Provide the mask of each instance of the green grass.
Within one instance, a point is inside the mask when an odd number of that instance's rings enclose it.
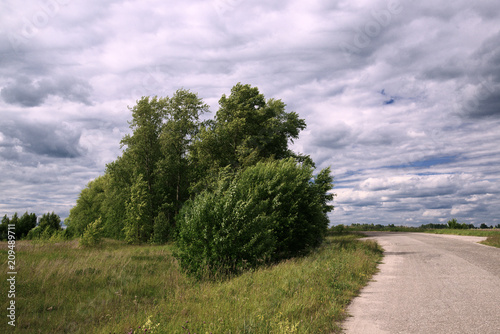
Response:
[[[425,230],[426,233],[441,234],[463,235],[468,236],[482,236],[486,237],[489,236],[500,235],[500,230],[498,229],[433,229],[429,230]]]
[[[486,240],[480,243],[487,245],[500,248],[500,232],[499,234],[493,235],[488,236]]]
[[[482,244],[486,245],[500,248],[500,231],[497,230],[499,233],[488,235],[488,237],[485,241],[481,241]]]
[[[173,246],[130,246],[116,241],[106,240],[100,249],[80,249],[77,241],[48,244],[17,241],[16,269],[18,273],[16,285],[16,333],[129,333],[132,328],[135,333],[144,332],[137,327],[144,326],[149,317],[148,327],[156,333],[339,333],[341,321],[346,317],[346,306],[376,271],[376,265],[382,255],[379,246],[371,241],[360,242],[355,235],[329,237],[320,249],[306,257],[293,259],[217,282],[200,282],[185,276],[172,254]],[[0,243],[3,268],[7,267],[6,242]],[[7,280],[0,281],[1,291],[7,291]],[[2,298],[1,308],[6,311],[7,299]],[[0,331],[7,327],[5,318],[0,324]]]
[[[500,229],[438,229],[436,230],[426,230],[427,233],[442,234],[464,235],[469,236],[479,236],[486,237],[488,238],[480,243],[487,245],[500,248]]]

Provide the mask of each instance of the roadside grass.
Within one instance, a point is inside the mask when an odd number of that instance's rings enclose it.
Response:
[[[471,236],[477,236],[488,237],[485,241],[480,242],[480,243],[491,246],[498,247],[500,248],[500,229],[437,229],[435,230],[426,230],[425,233],[444,234],[462,235]]]
[[[491,236],[500,235],[500,229],[432,229],[430,230],[425,230],[426,233],[441,234],[463,235],[468,236],[481,236],[486,237]]]
[[[481,242],[483,244],[495,247],[500,248],[500,232],[499,234],[493,235],[488,236],[486,240]]]
[[[101,247],[92,249],[80,249],[77,241],[55,243],[36,243],[19,240],[16,245],[16,333],[144,333],[145,329],[157,333],[339,333],[342,320],[347,316],[345,308],[376,271],[376,266],[383,254],[379,247],[374,241],[359,241],[356,235],[329,236],[322,247],[306,257],[293,259],[245,273],[239,276],[214,282],[197,281],[185,275],[172,255],[173,245],[157,246],[132,246],[106,239]],[[7,243],[1,242],[0,247],[3,268],[7,268]],[[3,278],[0,284],[1,291],[7,291],[7,281]],[[6,311],[8,298],[2,298],[1,308]],[[9,327],[5,319],[0,325],[0,329]]]

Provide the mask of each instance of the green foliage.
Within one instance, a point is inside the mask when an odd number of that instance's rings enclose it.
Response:
[[[127,217],[124,229],[125,235],[125,240],[129,243],[139,243],[147,241],[153,229],[149,215],[150,213],[148,209],[150,206],[149,200],[151,199],[147,195],[147,189],[148,185],[141,174],[139,174],[131,188],[131,196],[129,201],[126,206]]]
[[[156,215],[159,199],[159,195],[156,186],[157,176],[155,170],[157,165],[161,158],[161,145],[159,139],[164,118],[164,111],[168,102],[168,98],[146,97],[142,97],[133,108],[130,108],[133,117],[131,122],[129,122],[133,134],[125,136],[121,142],[122,147],[126,147],[126,152],[128,156],[128,167],[132,174],[141,176],[146,185],[145,190],[147,199],[146,206],[142,208],[142,214],[141,221],[148,225],[152,226],[154,218]]]
[[[30,230],[36,227],[37,221],[37,217],[35,213],[28,214],[28,212],[25,212],[19,219],[18,223],[16,225],[16,238],[21,239],[25,237],[26,237]]]
[[[459,225],[456,219],[454,218],[450,220],[447,223],[448,227],[452,229],[456,229]]]
[[[424,224],[420,226],[420,228],[427,229],[444,229],[448,227],[448,225],[446,224],[428,223],[430,224]]]
[[[199,114],[208,111],[208,107],[194,93],[181,89],[176,92],[172,98],[142,97],[132,109],[132,120],[129,125],[133,133],[124,137],[121,142],[124,148],[123,155],[107,166],[105,175],[91,181],[81,193],[76,206],[71,210],[68,222],[69,231],[80,237],[87,226],[98,218],[102,217],[102,235],[110,238],[123,239],[136,243],[150,240],[156,243],[167,240],[175,225],[174,218],[182,205],[189,197],[189,188],[195,174],[188,156],[188,150],[199,129]],[[141,175],[141,191],[137,187],[137,175]],[[133,213],[133,207],[141,208],[139,213]]]
[[[32,240],[37,240],[54,241],[54,242],[68,239],[69,237],[68,233],[62,229],[61,224],[61,220],[59,216],[53,212],[42,215],[39,225],[29,231],[25,239]]]
[[[109,182],[109,175],[105,174],[96,178],[88,183],[86,188],[82,190],[76,202],[76,206],[71,209],[67,225],[71,232],[76,236],[81,236],[89,224],[99,218],[103,212],[102,206],[106,196],[106,193]]]
[[[320,245],[326,233],[328,225],[326,213],[334,209],[326,203],[334,197],[327,193],[333,186],[328,169],[323,171],[314,179],[312,174],[313,168],[308,165],[299,165],[292,159],[277,161],[262,162],[241,171],[232,178],[226,174],[222,174],[215,191],[205,191],[184,206],[179,216],[178,256],[184,268],[198,277],[235,272],[267,262],[302,254]]]
[[[208,111],[208,106],[194,93],[180,88],[172,97],[142,97],[131,109],[130,133],[121,140],[123,154],[107,166],[105,174],[90,182],[80,195],[67,221],[67,234],[82,236],[91,223],[101,217],[102,236],[125,240],[130,243],[164,243],[177,234],[176,219],[186,201],[203,192],[204,199],[221,208],[217,214],[226,214],[249,235],[265,220],[270,230],[247,242],[253,245],[264,242],[265,253],[257,246],[251,246],[257,253],[242,257],[237,253],[235,258],[227,257],[227,265],[240,268],[255,266],[257,259],[262,262],[269,258],[289,257],[319,244],[324,234],[324,227],[329,222],[325,214],[334,208],[326,204],[334,198],[328,192],[331,188],[330,170],[321,171],[313,181],[312,171],[314,164],[309,157],[296,154],[287,147],[307,125],[295,112],[286,112],[283,101],[272,99],[266,100],[256,87],[239,83],[232,88],[229,96],[223,95],[219,101],[219,109],[214,119],[201,122],[199,116]],[[278,195],[272,188],[254,188],[254,182],[269,182],[264,178],[258,181],[251,175],[246,176],[245,170],[265,160],[289,160],[308,166],[298,182],[292,176],[287,179],[288,185],[283,187],[283,194]],[[234,202],[225,193],[231,189],[251,189],[260,195],[252,199],[242,190],[238,201]],[[229,178],[222,182],[219,178],[222,172]],[[238,208],[242,213],[229,212],[229,208]],[[212,256],[210,264],[219,261],[217,256]],[[306,197],[290,195],[295,191]],[[279,210],[288,212],[282,216],[278,215]],[[246,226],[247,219],[254,219],[250,225]],[[233,175],[238,175],[238,181],[232,181]],[[274,195],[277,203],[269,202]],[[272,257],[267,249],[274,248]],[[238,235],[233,243],[241,242]],[[191,206],[202,205],[189,202]],[[269,248],[268,243],[275,245]]]
[[[35,213],[31,213],[25,212],[20,218],[16,212],[11,219],[6,215],[2,218],[2,222],[0,225],[0,240],[7,240],[7,229],[9,224],[13,224],[15,227],[12,231],[14,232],[17,240],[26,239],[31,240],[35,240],[37,239],[49,241],[66,240],[70,238],[70,234],[68,231],[61,228],[61,222],[60,217],[53,212],[45,214],[41,217],[39,226],[37,226],[37,217]]]
[[[349,232],[343,224],[338,224],[340,225],[332,226],[329,230],[329,234],[332,235],[341,235]]]
[[[7,215],[3,215],[5,216],[3,217],[0,225],[0,240],[7,240],[8,236],[8,225],[10,222],[10,220]]]
[[[0,240],[8,240],[8,229],[9,231],[8,225],[14,225],[16,229],[10,231],[15,233],[16,239],[19,240],[26,236],[30,229],[36,226],[36,214],[29,214],[26,212],[20,219],[16,211],[10,219],[6,214],[2,219],[0,226]]]
[[[68,235],[65,232],[67,231],[62,229],[61,230],[53,231],[53,232],[49,234],[45,234],[43,237],[43,240],[46,240],[51,243],[61,242],[65,241],[69,239]],[[44,230],[47,231],[47,230],[48,229]]]
[[[196,162],[199,183],[194,186],[196,190],[204,189],[216,178],[220,169],[229,166],[234,169],[249,166],[268,158],[282,159],[297,156],[288,149],[288,143],[297,138],[300,131],[306,127],[304,120],[299,118],[295,112],[286,112],[284,103],[280,100],[270,99],[266,101],[263,95],[259,93],[258,88],[238,83],[232,88],[229,96],[223,95],[219,102],[220,107],[214,119],[206,122],[199,132],[198,140],[194,143],[191,152],[192,159]],[[301,158],[306,160],[306,156]]]
[[[125,223],[127,218],[126,213],[126,204],[130,199],[130,189],[133,182],[133,169],[131,168],[130,155],[125,151],[121,157],[106,166],[106,175],[109,175],[109,183],[102,206],[103,234],[108,237],[120,240],[124,240],[125,236],[124,231]]]
[[[41,233],[44,231],[38,226],[29,231],[26,237],[27,240],[33,240],[40,239]]]
[[[175,217],[183,204],[189,197],[189,189],[191,184],[196,176],[195,170],[192,159],[189,159],[189,150],[198,133],[200,125],[199,119],[200,115],[208,111],[208,107],[196,94],[186,90],[180,89],[172,97],[167,100],[164,112],[165,121],[161,129],[159,140],[161,148],[161,157],[156,166],[157,186],[160,200],[157,211],[163,212],[164,216],[163,220],[168,221],[168,225],[175,225]]]
[[[468,229],[473,228],[475,227],[471,224],[461,223],[463,224],[458,223],[456,219],[454,218],[447,222],[448,228],[453,229]]]
[[[53,212],[51,213],[47,213],[43,215],[41,217],[39,225],[41,229],[51,231],[55,231],[62,230],[61,224],[61,220],[59,216]]]
[[[94,247],[101,244],[102,225],[102,221],[100,217],[86,227],[84,232],[82,236],[79,241],[79,245],[83,247]]]
[[[396,226],[393,224],[386,225],[376,224],[363,224],[355,223],[348,226],[345,226],[345,230],[349,232],[372,231],[379,231],[402,232],[424,232],[426,229],[418,227]],[[335,228],[334,226],[329,230],[334,233]]]
[[[150,240],[151,243],[156,244],[163,244],[167,242],[171,236],[174,230],[174,228],[171,220],[167,219],[167,217],[164,212],[160,212],[156,218],[155,218],[153,230],[153,234]]]
[[[191,273],[198,277],[207,276],[211,277],[220,273],[236,272],[249,267],[254,267],[259,263],[270,259],[275,248],[275,240],[270,228],[270,217],[263,212],[263,208],[267,204],[258,202],[257,198],[242,198],[242,194],[236,183],[221,180],[216,192],[204,192],[184,206],[179,216],[178,225],[179,233],[177,243],[179,247],[178,257],[181,261],[182,266]]]

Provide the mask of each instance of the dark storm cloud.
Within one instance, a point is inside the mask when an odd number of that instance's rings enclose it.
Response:
[[[5,149],[0,152],[4,159],[14,159],[24,152],[30,153],[39,156],[44,156],[52,158],[75,158],[81,156],[84,150],[79,144],[81,132],[66,125],[62,124],[54,124],[12,121],[3,122],[3,126],[0,130],[3,138],[1,146]]]
[[[489,117],[491,116],[496,117],[500,117],[500,86],[498,91],[494,92],[490,94],[485,98],[477,101],[474,110],[469,109],[472,107],[467,107],[466,112],[468,109],[467,115],[473,118],[484,117]],[[470,104],[474,102],[469,101]]]
[[[42,105],[49,96],[57,96],[69,101],[78,102],[89,105],[91,104],[90,97],[92,89],[90,85],[82,80],[68,77],[62,77],[51,79],[32,80],[27,77],[21,77],[1,89],[0,94],[6,103],[17,105],[25,107],[33,107]]]
[[[473,54],[469,63],[472,70],[469,76],[468,87],[462,89],[461,93],[466,94],[461,101],[462,115],[473,119],[493,117],[500,117],[500,31],[484,41],[480,47]]]

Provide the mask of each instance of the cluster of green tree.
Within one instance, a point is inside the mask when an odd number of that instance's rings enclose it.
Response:
[[[37,218],[36,214],[32,213],[25,212],[20,218],[17,212],[10,218],[6,214],[2,219],[0,229],[0,240],[7,240],[8,238],[7,233],[8,235],[8,225],[11,224],[15,225],[15,229],[16,239],[20,239],[25,238],[31,229],[35,228],[37,222]]]
[[[200,116],[208,111],[208,107],[196,94],[184,89],[179,90],[171,97],[142,97],[132,109],[131,133],[122,139],[122,155],[106,167],[105,174],[90,182],[80,195],[67,220],[68,231],[78,237],[86,234],[125,240],[130,243],[162,243],[172,238],[178,238],[179,257],[186,268],[193,268],[193,262],[198,265],[245,266],[298,254],[318,245],[328,229],[327,213],[334,208],[327,203],[334,198],[329,192],[333,186],[329,168],[313,177],[314,163],[309,157],[292,152],[288,146],[307,125],[295,112],[287,112],[282,100],[266,99],[255,86],[237,84],[231,90],[231,94],[222,96],[214,119],[201,121]]]
[[[103,237],[126,240],[131,243],[152,242],[165,242],[172,234],[175,223],[175,217],[183,203],[189,198],[191,185],[200,171],[195,170],[190,152],[203,123],[199,119],[201,114],[207,111],[208,107],[195,94],[185,90],[178,90],[172,98],[142,97],[131,110],[133,120],[129,123],[133,133],[124,137],[121,142],[123,153],[118,159],[107,165],[105,174],[90,182],[80,195],[75,206],[70,212],[67,223],[69,231],[76,236],[82,236],[88,225],[100,218]]]
[[[31,240],[35,240],[39,239],[44,240],[55,240],[53,241],[69,239],[73,236],[66,229],[62,229],[61,224],[61,220],[59,216],[53,212],[42,215],[39,222],[38,226],[30,230],[25,239]]]
[[[460,223],[456,222],[458,221],[454,218],[447,222],[447,228],[452,229],[473,229],[475,228],[473,224]]]
[[[482,229],[494,229],[492,228],[500,229],[500,224],[498,224],[495,226],[492,225],[488,226],[487,224],[483,223],[482,223],[479,228]]]
[[[472,229],[476,228],[473,224],[459,223],[457,221],[454,217],[453,219],[449,220],[446,225],[445,224],[443,228],[457,229]],[[496,228],[493,225],[488,226],[487,224],[483,223],[481,223],[479,227],[481,229],[489,229]],[[500,224],[497,224],[496,227],[497,228],[500,228]]]
[[[37,224],[37,217],[35,213],[31,213],[25,212],[20,218],[16,212],[10,219],[6,214],[2,219],[0,227],[0,240],[7,240],[7,235],[8,225],[11,224],[15,226],[14,230],[16,239],[29,239],[27,240],[42,239],[47,240],[53,238],[66,239],[72,237],[69,233],[62,229],[61,224],[61,219],[55,212],[43,214],[38,225]]]
[[[424,224],[420,226],[420,228],[427,229],[444,229],[448,228],[448,224],[428,223],[430,224]]]

